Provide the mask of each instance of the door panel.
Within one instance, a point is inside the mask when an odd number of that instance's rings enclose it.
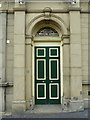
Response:
[[[37,99],[46,99],[46,84],[44,83],[37,83]]]
[[[50,59],[49,62],[49,69],[50,75],[49,76],[50,78],[48,79],[53,80],[58,80],[59,79],[58,66],[59,68],[58,59]]]
[[[46,60],[44,59],[37,59],[37,80],[45,80],[46,78]]]
[[[60,47],[56,47],[51,46],[47,47],[35,47],[35,103],[38,104],[59,104],[60,102]]]
[[[50,94],[50,98],[48,99],[59,99],[59,84],[55,83],[50,83],[49,86],[50,91],[49,89]]]

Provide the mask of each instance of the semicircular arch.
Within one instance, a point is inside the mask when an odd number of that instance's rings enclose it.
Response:
[[[64,35],[68,34],[68,32],[67,27],[65,23],[62,19],[63,18],[57,17],[59,16],[53,15],[51,13],[51,17],[49,19],[45,19],[45,17],[43,13],[42,15],[40,15],[36,17],[32,20],[30,21],[26,28],[26,35],[33,35],[33,33],[35,26],[36,26],[42,21],[48,21],[46,22],[50,21],[54,22],[53,26],[56,26],[56,29],[61,30],[62,34],[66,34]],[[60,31],[59,30],[59,32],[60,32]]]

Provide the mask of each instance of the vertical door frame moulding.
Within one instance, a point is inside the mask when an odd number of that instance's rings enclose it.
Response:
[[[48,45],[47,42],[34,42],[32,49],[32,92],[33,90],[32,95],[32,96],[34,99],[34,105],[35,103],[35,76],[34,78],[35,72],[35,55],[33,53],[35,53],[35,47],[38,46],[38,47],[43,46],[59,46],[60,48],[60,100],[62,105],[63,90],[63,54],[62,56],[63,52],[62,47],[62,42],[48,42]]]

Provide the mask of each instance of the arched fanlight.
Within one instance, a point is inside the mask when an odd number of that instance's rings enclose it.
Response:
[[[42,28],[37,32],[36,36],[51,36],[56,37],[54,36],[59,36],[58,32],[53,28],[49,27],[45,27],[43,28]]]

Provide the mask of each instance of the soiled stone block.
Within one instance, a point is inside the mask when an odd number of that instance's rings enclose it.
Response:
[[[14,19],[8,19],[7,22],[7,24],[9,27],[12,26],[14,27]]]
[[[25,34],[25,29],[23,29],[25,26],[25,12],[15,12],[15,17],[14,21],[15,25],[14,30],[14,34],[18,34],[16,35],[20,34],[19,35]]]
[[[84,108],[90,108],[90,100],[88,99],[84,99]]]
[[[3,104],[2,105],[3,100],[2,96],[3,97],[2,87],[1,89],[0,87],[0,112],[2,112],[2,106]]]
[[[7,60],[11,60],[12,62],[13,58],[13,54],[10,54],[10,52],[7,56]]]
[[[82,73],[84,75],[88,75],[86,76],[90,75],[89,71],[90,73],[90,71],[86,70],[83,70]]]
[[[7,29],[8,35],[10,33],[14,33],[14,26],[8,26]]]
[[[10,44],[13,43],[14,39],[14,33],[10,33],[8,34],[7,32],[7,39],[12,41],[10,43]]]
[[[11,94],[6,94],[6,111],[11,112],[12,110],[12,105],[13,95]]]
[[[0,87],[0,112],[4,112],[5,110],[5,97],[4,92],[5,94],[5,89]]]
[[[88,24],[88,17],[82,17],[81,19],[81,23],[82,23],[84,22]]]
[[[90,45],[84,44],[82,46],[82,50],[87,50],[88,51],[90,47]]]
[[[19,45],[23,44],[24,46],[25,40],[25,35],[14,35],[14,44],[21,44]]]
[[[76,54],[74,55],[78,54],[76,55],[81,55],[81,44],[72,44],[70,45],[71,53],[72,55]]]
[[[0,59],[1,57],[0,62],[0,68],[2,68],[2,53],[0,53]]]
[[[13,95],[13,87],[7,87],[6,90],[6,95]]]
[[[81,28],[88,28],[88,23],[83,22],[82,24],[81,22]]]
[[[71,66],[74,67],[81,67],[81,55],[73,54],[72,53],[71,60]]]
[[[14,20],[14,14],[8,14],[7,18],[10,20],[10,19]]]
[[[79,33],[77,34],[71,34],[70,37],[70,43],[73,44],[81,44],[81,37]]]
[[[88,33],[88,28],[82,28],[81,31],[82,35],[84,33]],[[88,24],[88,23],[87,22],[87,24]]]
[[[88,69],[90,66],[88,65],[84,65],[83,67],[82,65],[82,70],[84,70],[88,71]]]
[[[21,55],[22,53],[22,56],[25,49],[25,45],[24,44],[22,45],[14,45],[14,54],[18,54]]]
[[[70,56],[69,58],[70,54],[69,49],[70,46],[69,45],[65,45],[63,48],[63,66],[66,67],[70,67]]]
[[[70,73],[70,68],[68,67],[64,67],[63,70],[63,75],[68,75],[69,77]]]
[[[25,113],[26,107],[26,102],[18,101],[20,102],[16,101],[14,102],[13,100],[12,113],[13,114],[19,114],[17,113],[22,114],[24,111]]]
[[[63,91],[63,95],[66,97],[64,98],[69,98],[70,96],[70,76],[68,76],[64,75],[63,78],[63,84],[64,86]]]
[[[6,72],[7,70],[6,74],[6,78],[7,82],[12,82],[13,80],[13,68],[7,67]]]
[[[80,33],[80,12],[79,11],[77,12],[77,11],[70,11],[70,31],[71,33]],[[73,23],[76,23],[76,24],[73,24]],[[78,26],[78,29],[77,29],[77,26]],[[77,25],[76,25],[77,24]]]
[[[71,97],[78,97],[82,96],[81,91],[82,93],[82,76],[71,76],[71,84],[70,82],[71,86]]]
[[[75,76],[80,75],[81,77],[82,73],[81,68],[77,68],[79,67],[75,68],[71,68],[71,75]]]
[[[88,45],[89,41],[88,42],[88,38],[83,39],[82,37],[82,42],[83,46],[84,44]]]
[[[84,109],[84,101],[82,100],[76,100],[72,99],[74,100],[70,100],[69,106],[69,110],[72,112],[77,111],[83,111]]]
[[[25,69],[23,68],[15,68],[14,71],[14,75],[19,76],[23,76],[25,73]]]
[[[88,39],[88,33],[83,33],[82,35],[81,33],[81,38],[86,39]]]
[[[24,57],[26,56],[22,55],[15,55],[14,58],[15,58],[14,61],[14,67],[25,67],[25,63],[24,65],[25,61],[25,58]]]
[[[25,87],[21,87],[24,86],[25,86],[25,81],[24,80],[25,78],[25,74],[21,76],[18,76],[14,75],[14,98],[15,102],[17,99],[18,101],[26,99],[25,98]],[[17,91],[18,89],[18,93]]]
[[[82,80],[88,80],[90,77],[90,76],[84,75],[82,75]]]
[[[13,54],[13,46],[9,45],[11,46],[7,46],[7,56],[9,54]]]

